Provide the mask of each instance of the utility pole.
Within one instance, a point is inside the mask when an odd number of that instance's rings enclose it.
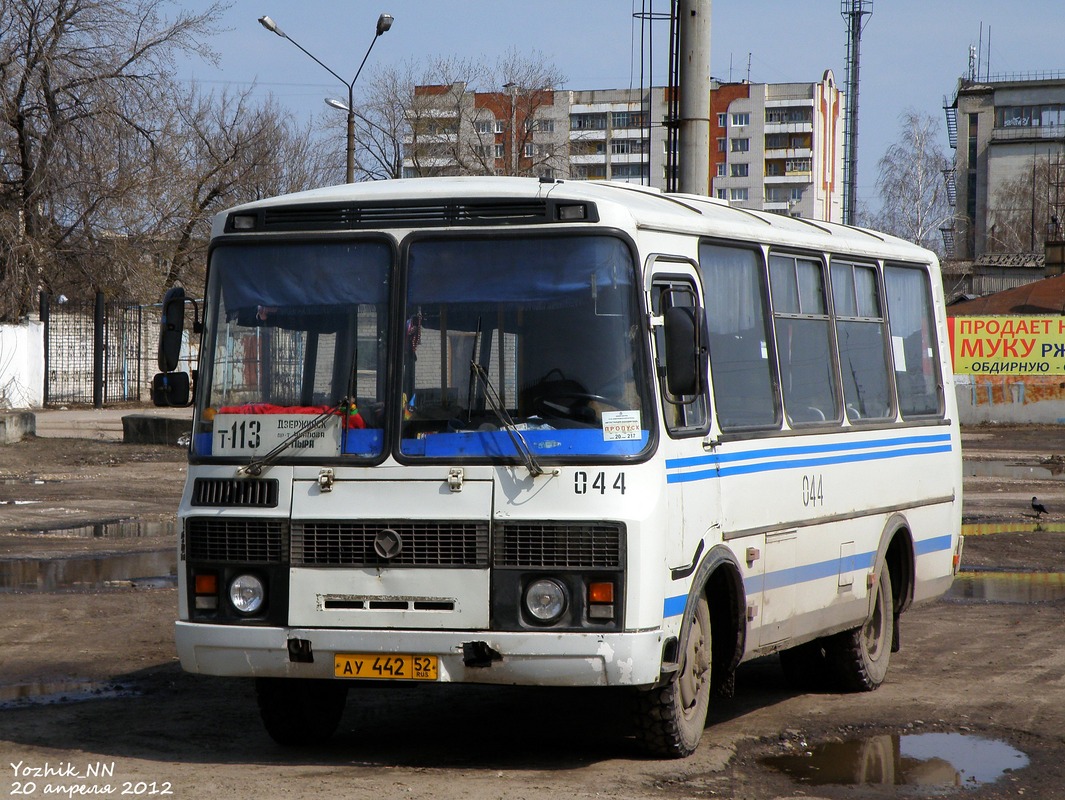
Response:
[[[701,195],[709,195],[710,139],[710,74],[711,0],[678,0],[679,68],[678,171],[678,187],[680,192]]]

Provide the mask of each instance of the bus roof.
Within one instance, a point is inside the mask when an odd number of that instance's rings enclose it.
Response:
[[[562,180],[493,176],[462,176],[384,180],[332,186],[268,198],[232,208],[216,216],[213,233],[221,234],[228,214],[282,206],[388,204],[392,206],[450,200],[554,199],[595,202],[601,222],[623,228],[672,231],[696,235],[767,243],[767,244],[935,264],[935,254],[908,241],[869,229],[742,208],[705,196],[665,193],[657,189],[623,182]]]

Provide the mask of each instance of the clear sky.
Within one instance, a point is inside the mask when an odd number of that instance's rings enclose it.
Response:
[[[301,0],[235,0],[212,43],[221,57],[218,66],[190,62],[179,68],[178,78],[200,81],[205,89],[238,88],[255,83],[259,91],[271,93],[302,122],[320,116],[327,96],[343,97],[342,84],[288,42],[264,30],[256,19],[269,14],[280,28],[340,75],[352,78],[373,37],[378,14],[388,12],[396,19],[392,29],[377,41],[354,93],[377,66],[449,56],[492,61],[512,49],[525,56],[539,51],[567,77],[565,89],[623,88],[640,85],[641,30],[634,11],[668,12],[668,0],[402,0]],[[1065,4],[1057,0],[872,0],[861,41],[858,162],[859,200],[877,207],[875,183],[878,159],[899,136],[899,115],[910,108],[935,116],[942,125],[944,95],[952,100],[958,78],[968,73],[970,45],[980,44],[980,73],[998,74],[1065,73]],[[711,69],[714,78],[769,83],[819,81],[825,69],[832,69],[840,86],[845,84],[846,35],[840,0],[712,0]],[[652,44],[645,50],[644,83],[665,84],[668,22],[654,22]],[[174,0],[175,7],[199,11],[207,0]],[[943,125],[942,146],[950,157]]]

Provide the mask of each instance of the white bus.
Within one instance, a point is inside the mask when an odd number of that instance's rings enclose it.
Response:
[[[776,652],[791,679],[825,678],[842,690],[872,690],[884,681],[903,611],[948,589],[960,559],[961,455],[938,264],[932,252],[872,231],[731,207],[723,202],[620,184],[501,178],[437,178],[339,186],[245,204],[217,216],[212,235],[187,484],[180,507],[178,652],[188,672],[254,678],[265,729],[279,743],[318,743],[334,733],[352,685],[437,682],[631,688],[641,742],[654,754],[685,757],[699,744],[712,696],[729,692],[739,663]],[[168,295],[159,363],[173,371],[185,304],[180,290]],[[158,403],[188,403],[188,377],[172,371],[155,379]]]

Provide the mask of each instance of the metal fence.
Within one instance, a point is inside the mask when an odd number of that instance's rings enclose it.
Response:
[[[161,305],[106,303],[100,294],[93,302],[74,302],[42,296],[39,314],[45,328],[45,379],[44,406],[91,404],[99,408],[110,403],[149,402],[152,377],[157,370],[156,353]]]

